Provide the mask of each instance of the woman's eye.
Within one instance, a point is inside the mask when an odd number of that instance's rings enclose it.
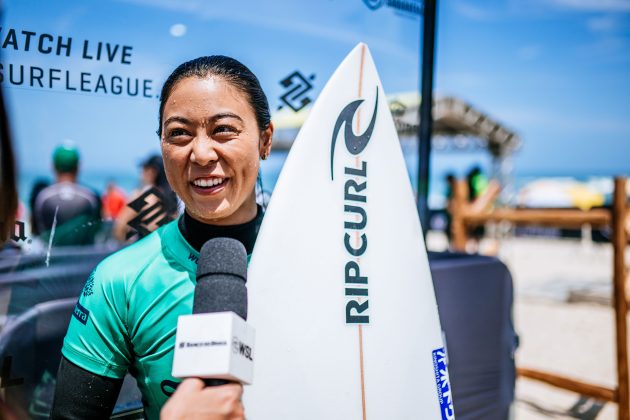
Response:
[[[241,132],[235,128],[229,125],[220,125],[216,127],[215,127],[213,131],[213,134],[237,134]]]
[[[183,137],[188,135],[187,131],[181,128],[173,128],[175,129],[171,129],[168,133],[168,138],[171,139],[175,139]]]

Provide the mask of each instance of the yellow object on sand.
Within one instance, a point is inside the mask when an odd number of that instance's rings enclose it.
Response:
[[[601,193],[593,190],[584,185],[576,184],[569,187],[568,193],[571,198],[572,204],[573,206],[585,211],[597,206],[602,206],[605,201],[604,195]]]

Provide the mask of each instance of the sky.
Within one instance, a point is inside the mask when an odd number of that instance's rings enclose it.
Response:
[[[222,54],[234,56],[249,66],[259,78],[274,112],[279,106],[285,89],[279,82],[297,69],[314,85],[308,95],[313,101],[337,66],[358,42],[367,42],[375,60],[380,63],[380,76],[391,92],[418,89],[419,16],[399,13],[386,6],[371,11],[361,0],[309,2],[286,0],[263,2],[255,0],[233,1],[166,0],[74,1],[13,0],[6,2],[3,28],[0,32],[4,82],[7,92],[20,164],[25,171],[48,170],[51,151],[64,139],[71,139],[80,146],[85,167],[92,170],[135,171],[137,162],[160,146],[155,131],[157,127],[158,93],[164,79],[181,62],[201,55]],[[27,52],[24,39],[18,38],[17,46],[6,41],[10,29],[62,37],[62,45],[72,38],[69,56],[61,49],[61,55],[41,53],[32,46]],[[137,79],[149,81],[148,97],[110,94],[101,89],[96,93],[99,74],[103,74],[107,84],[113,77],[132,78],[131,87]],[[108,58],[97,60],[84,58],[95,57],[99,42],[114,48],[128,46],[131,55],[122,63],[119,49],[111,63]],[[63,79],[48,89],[50,78],[44,78],[44,88],[36,80],[31,87],[29,76],[34,67],[41,68],[47,77],[50,69],[61,70],[54,75]],[[79,92],[82,73],[91,73],[85,86],[90,92]],[[29,82],[18,85],[22,65]],[[16,74],[12,85],[9,71],[12,63]],[[45,49],[50,45],[45,39]]]
[[[20,167],[24,171],[49,172],[52,148],[67,138],[81,146],[84,167],[93,171],[132,172],[149,152],[160,150],[156,132],[159,87],[170,71],[182,61],[204,54],[231,54],[250,66],[259,77],[274,111],[281,105],[282,79],[296,70],[311,78],[313,89],[306,94],[313,101],[338,64],[359,40],[368,43],[387,94],[419,89],[421,19],[417,15],[392,8],[386,0],[260,1],[144,0],[90,1],[5,0],[5,7],[0,37],[3,83],[7,93]],[[523,143],[514,160],[516,174],[577,176],[627,174],[630,169],[630,0],[441,0],[438,5],[435,81],[436,95],[452,95],[465,100],[518,133]],[[114,76],[149,82],[148,97],[119,95],[94,91],[100,73],[107,82]],[[454,167],[461,172],[477,161],[489,162],[485,153],[436,152],[432,160],[434,176],[442,176],[445,168]],[[59,70],[53,88],[8,84],[10,63],[17,70],[23,65],[27,80],[33,67]],[[46,33],[72,40],[71,56],[39,53],[35,47],[39,35]],[[93,57],[99,42],[118,48],[111,61],[82,58],[83,42],[87,41],[87,55]],[[5,45],[9,29],[35,31],[30,51],[26,51],[23,38]],[[89,73],[88,92],[70,91],[65,84],[79,90],[81,73]],[[127,64],[120,61],[123,46],[131,47]]]
[[[438,25],[435,86],[438,93],[458,96],[483,110],[518,133],[523,141],[522,149],[516,154],[515,165],[516,173],[544,175],[610,175],[630,173],[630,0],[449,0],[440,2]]]

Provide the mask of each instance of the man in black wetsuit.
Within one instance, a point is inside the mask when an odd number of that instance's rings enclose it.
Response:
[[[68,245],[84,245],[93,244],[95,236],[99,229],[100,225],[101,202],[97,194],[92,190],[77,183],[79,164],[79,154],[77,148],[70,144],[65,144],[56,148],[53,154],[53,163],[57,181],[52,185],[42,190],[37,196],[32,210],[36,231],[40,232],[43,240],[48,241],[54,229],[53,245],[59,246]]]

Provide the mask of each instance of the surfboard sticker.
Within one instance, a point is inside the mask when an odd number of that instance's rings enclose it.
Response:
[[[439,402],[440,402],[441,416],[441,420],[454,420],[454,414],[452,394],[447,368],[445,348],[440,348],[432,351],[435,376]]]
[[[342,62],[320,94],[291,149],[277,183],[258,236],[248,273],[249,321],[255,328],[257,337],[253,385],[245,388],[244,401],[248,418],[253,420],[282,419],[318,420],[325,419],[442,419],[442,411],[437,391],[433,351],[443,347],[436,303],[424,244],[412,190],[394,124],[379,77],[367,46],[360,43]]]

